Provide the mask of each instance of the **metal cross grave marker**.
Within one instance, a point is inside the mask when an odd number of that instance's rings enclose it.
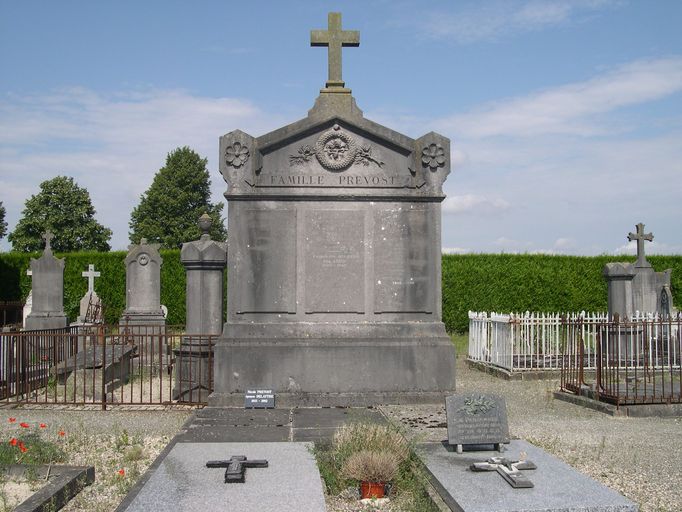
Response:
[[[341,13],[328,13],[328,30],[311,30],[311,46],[316,47],[328,47],[328,80],[325,87],[338,87],[343,88],[345,84],[342,78],[342,47],[358,47],[360,43],[359,40],[359,31],[351,30],[342,30]]]
[[[628,240],[630,241],[637,240],[637,260],[635,266],[638,267],[649,267],[651,266],[647,261],[645,257],[644,241],[653,241],[653,233],[644,234],[644,224],[639,222],[636,226],[637,231],[634,233],[630,232],[628,235]]]
[[[82,277],[88,277],[88,293],[94,293],[94,281],[95,277],[100,277],[101,273],[95,271],[93,264],[88,264],[88,271],[82,272]]]
[[[524,460],[512,461],[503,457],[491,457],[485,462],[474,463],[470,466],[470,470],[475,472],[490,471],[496,471],[501,476],[514,488],[531,488],[535,485],[519,470],[528,470],[537,469],[537,467],[533,462]]]
[[[232,456],[229,460],[217,461],[209,461],[206,463],[206,467],[211,468],[226,468],[224,480],[225,483],[244,483],[245,479],[245,472],[246,468],[259,468],[268,467],[268,460],[248,460],[246,456],[240,456]]]

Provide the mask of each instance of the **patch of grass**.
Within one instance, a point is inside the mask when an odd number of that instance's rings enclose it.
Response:
[[[60,444],[44,439],[34,431],[29,433],[14,437],[17,441],[16,446],[7,441],[0,444],[0,466],[6,466],[10,464],[20,463],[27,464],[49,464],[55,462],[64,462],[66,455]],[[23,453],[19,447],[22,442],[26,449]]]
[[[400,511],[429,512],[438,512],[437,508],[433,503],[426,490],[426,480],[421,463],[410,444],[396,427],[376,424],[360,423],[352,423],[343,426],[337,432],[332,443],[315,443],[313,453],[316,458],[319,470],[329,494],[336,495],[345,489],[360,484],[348,471],[348,463],[359,453],[373,452],[377,454],[390,454],[397,462],[397,470],[393,479],[390,494],[393,499],[400,502]]]
[[[468,346],[469,338],[468,333],[449,333],[449,335],[455,348],[457,357],[466,357],[468,353]]]

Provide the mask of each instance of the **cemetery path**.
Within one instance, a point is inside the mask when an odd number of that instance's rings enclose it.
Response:
[[[504,396],[507,403],[509,427],[512,438],[524,439],[546,450],[585,474],[615,490],[639,504],[641,512],[682,511],[682,418],[636,418],[614,417],[552,398],[553,392],[559,389],[559,380],[507,381],[468,367],[462,358],[457,360],[457,392],[485,392]],[[416,441],[441,441],[448,438],[444,405],[419,405],[415,406],[384,406],[380,408],[384,415],[403,426]]]

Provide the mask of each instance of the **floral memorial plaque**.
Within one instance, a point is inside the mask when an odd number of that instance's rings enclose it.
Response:
[[[462,445],[497,445],[509,442],[509,434],[506,410],[506,404],[504,398],[498,396],[478,393],[471,394],[453,395],[446,398],[446,407],[448,438],[448,444],[457,446],[457,451],[461,452]]]

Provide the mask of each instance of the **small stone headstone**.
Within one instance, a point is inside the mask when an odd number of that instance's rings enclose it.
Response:
[[[499,396],[479,393],[453,395],[446,398],[446,407],[448,438],[448,444],[457,446],[457,451],[461,452],[464,445],[497,445],[499,450],[499,443],[509,443],[509,432],[507,420],[506,405],[504,398]]]

